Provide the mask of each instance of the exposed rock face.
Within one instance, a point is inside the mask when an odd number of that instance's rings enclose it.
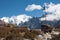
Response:
[[[45,33],[51,32],[49,33],[51,33],[53,29],[54,28],[48,25],[41,25],[41,30]]]
[[[43,30],[44,35],[43,33],[42,40],[60,40],[60,31],[55,29],[55,28],[52,27],[47,25],[42,25],[41,30],[42,32]]]

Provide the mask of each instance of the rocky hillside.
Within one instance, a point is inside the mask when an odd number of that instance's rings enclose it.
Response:
[[[60,35],[59,37],[60,33],[60,30],[56,30],[55,28],[48,25],[41,25],[41,29],[31,29],[27,27],[29,26],[23,26],[19,27],[13,24],[5,23],[5,22],[0,20],[0,40],[60,40]]]

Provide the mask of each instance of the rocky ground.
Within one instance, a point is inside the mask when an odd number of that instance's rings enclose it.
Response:
[[[27,27],[16,27],[16,25],[5,23],[0,21],[0,40],[60,40],[60,29],[58,30],[48,25],[42,25],[41,29],[31,29]]]

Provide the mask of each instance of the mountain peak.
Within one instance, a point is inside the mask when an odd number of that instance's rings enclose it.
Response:
[[[0,19],[7,23],[17,24],[18,26],[19,23],[29,21],[30,18],[33,18],[30,16],[28,16],[24,14],[21,15],[8,17],[4,17]]]

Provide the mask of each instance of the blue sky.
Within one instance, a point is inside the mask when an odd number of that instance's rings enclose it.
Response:
[[[45,1],[46,3],[50,3],[51,2],[56,4],[60,2],[60,0],[4,0],[0,0],[0,18],[6,16],[6,17],[10,17],[14,15],[27,14],[25,15],[33,16],[37,16],[38,17],[43,15],[43,10],[37,10],[29,11],[25,11],[25,8],[29,5],[34,4],[43,6],[44,2]]]

